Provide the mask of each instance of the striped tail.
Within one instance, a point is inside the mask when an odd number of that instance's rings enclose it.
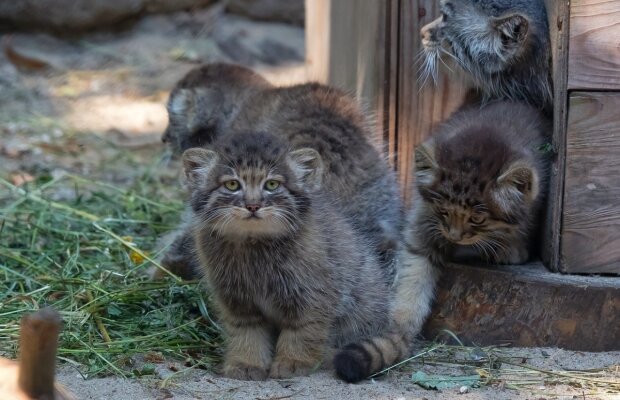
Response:
[[[425,256],[415,254],[408,250],[401,250],[399,257],[399,268],[395,290],[395,295],[392,313],[392,326],[384,334],[347,345],[338,352],[334,358],[334,365],[337,376],[347,382],[358,382],[404,359],[410,355],[413,340],[420,331],[426,318],[430,313],[438,271]]]
[[[358,382],[387,367],[394,364],[409,355],[411,339],[408,335],[401,333],[393,332],[381,337],[375,337],[347,345],[337,353],[334,359],[335,370],[338,377],[343,380],[350,383]]]

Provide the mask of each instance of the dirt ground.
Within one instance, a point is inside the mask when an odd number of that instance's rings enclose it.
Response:
[[[166,381],[173,373],[170,369],[183,368],[173,363],[157,364],[155,375],[149,378],[126,380],[111,378],[84,380],[69,367],[62,367],[58,379],[82,399],[250,399],[254,400],[315,399],[335,400],[342,399],[376,400],[469,399],[508,400],[517,399],[541,400],[552,399],[620,399],[620,393],[600,388],[577,387],[573,384],[555,384],[547,377],[525,377],[527,385],[515,390],[499,384],[477,388],[467,388],[466,393],[461,393],[461,386],[442,390],[425,390],[411,381],[411,370],[422,370],[427,373],[461,376],[468,373],[467,368],[446,365],[440,366],[419,362],[413,362],[405,368],[409,371],[390,372],[386,376],[356,384],[348,384],[336,379],[331,372],[319,372],[307,377],[259,382],[249,382],[226,379],[209,372],[192,370],[184,374],[180,374]],[[512,357],[527,359],[527,364],[542,369],[559,371],[588,370],[592,371],[616,365],[616,369],[609,372],[608,376],[596,379],[619,382],[620,352],[596,353],[573,352],[556,349],[510,349],[505,352]]]
[[[119,152],[128,150],[133,154],[132,163],[139,163],[163,155],[160,138],[167,121],[164,105],[168,92],[179,78],[201,62],[228,61],[253,66],[275,82],[284,84],[304,81],[304,29],[283,24],[254,22],[222,13],[222,7],[215,6],[200,12],[149,16],[115,33],[95,33],[76,37],[58,38],[43,34],[14,34],[8,46],[26,59],[39,61],[44,67],[33,71],[28,69],[28,62],[10,61],[5,54],[0,54],[0,174],[17,184],[42,171],[68,170],[117,184],[129,183],[137,172],[133,165],[117,161]],[[336,379],[328,372],[320,372],[308,377],[280,381],[246,382],[224,379],[211,372],[194,369],[184,372],[183,365],[174,361],[157,364],[154,376],[126,380],[112,377],[85,380],[68,362],[59,367],[59,380],[81,399],[337,399],[538,399],[564,398],[587,399],[620,399],[620,394],[605,393],[605,386],[579,385],[557,383],[547,375],[536,375],[518,391],[502,385],[463,389],[461,394],[458,387],[439,391],[424,390],[411,381],[411,370],[454,375],[464,375],[464,366],[435,366],[417,361],[402,371],[355,385],[346,384]],[[514,349],[512,354],[527,360],[529,365],[559,371],[584,370],[603,372],[604,382],[619,382],[620,353],[592,353],[570,352],[554,349]],[[173,182],[177,172],[175,163],[163,168]]]

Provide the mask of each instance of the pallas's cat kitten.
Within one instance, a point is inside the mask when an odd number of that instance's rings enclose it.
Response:
[[[438,129],[435,135],[416,150],[416,189],[414,199],[414,209],[409,216],[404,235],[405,244],[398,255],[398,277],[394,286],[390,328],[380,335],[347,346],[335,358],[336,371],[343,380],[354,382],[369,376],[374,371],[373,362],[379,358],[401,359],[395,353],[406,354],[406,350],[430,312],[440,266],[460,255],[495,263],[524,263],[529,257],[528,247],[530,235],[534,230],[545,188],[546,165],[545,157],[540,148],[545,141],[545,120],[537,110],[526,105],[507,102],[490,103],[481,109],[476,107],[456,113]]]
[[[293,148],[310,147],[320,153],[324,163],[323,185],[355,227],[363,234],[380,258],[385,274],[393,275],[402,222],[402,205],[395,175],[374,142],[372,124],[354,99],[340,90],[315,83],[304,84],[287,87],[275,87],[247,68],[225,64],[207,64],[189,72],[172,91],[168,104],[169,124],[163,139],[176,153],[195,146],[207,145],[225,136],[248,131],[265,131],[288,142]],[[180,230],[161,262],[165,267],[187,278],[191,278],[194,265],[190,240]]]
[[[211,288],[227,337],[223,373],[228,377],[247,379],[281,378],[306,374],[332,357],[333,351],[349,342],[381,332],[388,323],[389,297],[388,280],[372,247],[351,225],[328,191],[323,188],[324,164],[318,152],[311,148],[292,148],[289,142],[270,134],[252,133],[234,133],[226,136],[209,148],[192,148],[184,152],[182,159],[190,193],[191,228],[204,277]]]
[[[409,246],[429,256],[434,263],[440,263],[462,253],[493,263],[518,264],[526,262],[530,256],[529,245],[531,235],[535,233],[541,205],[546,189],[547,162],[543,146],[548,135],[546,123],[538,111],[522,104],[507,102],[494,102],[481,109],[474,108],[456,113],[444,123],[432,137],[416,149],[416,197],[413,215],[409,227],[413,232]]]
[[[547,15],[543,0],[440,0],[441,15],[438,19],[423,27],[421,32],[424,58],[424,75],[436,76],[440,56],[445,55],[455,60],[473,79],[475,86],[482,92],[483,100],[501,99],[526,102],[549,113],[552,106],[552,87],[550,71],[551,51]]]

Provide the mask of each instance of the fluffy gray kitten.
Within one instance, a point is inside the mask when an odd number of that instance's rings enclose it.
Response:
[[[191,148],[182,155],[190,195],[191,222],[190,227],[200,261],[200,267],[211,289],[227,338],[223,370],[225,376],[240,379],[286,378],[306,374],[330,360],[335,351],[349,342],[381,333],[389,325],[390,281],[379,267],[379,261],[372,247],[350,223],[329,191],[324,189],[324,169],[326,165],[317,151],[311,148],[296,148],[272,134],[254,133],[235,133],[224,137],[208,148]]]

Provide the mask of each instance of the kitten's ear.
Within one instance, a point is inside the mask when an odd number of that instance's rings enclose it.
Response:
[[[182,156],[182,160],[185,177],[190,184],[195,184],[199,182],[201,178],[207,176],[216,164],[218,157],[214,151],[202,148],[192,148],[185,151]]]
[[[415,150],[415,175],[417,184],[422,185],[428,185],[432,183],[435,177],[436,170],[438,169],[438,164],[436,160],[434,143],[431,141],[427,141],[419,145]]]
[[[497,188],[494,196],[500,206],[504,211],[508,211],[515,203],[523,201],[530,202],[536,199],[539,194],[539,175],[533,167],[522,161],[517,161],[508,166],[497,179]]]
[[[311,148],[302,148],[297,150],[291,151],[288,155],[288,161],[290,166],[298,180],[306,187],[312,191],[317,189],[322,185],[323,169],[323,162],[321,157],[317,151]]]
[[[519,14],[513,14],[508,16],[504,16],[496,19],[493,22],[495,30],[500,36],[503,46],[512,48],[516,46],[520,46],[527,36],[529,28],[529,22],[525,17]]]
[[[173,118],[184,124],[189,132],[193,132],[198,126],[200,122],[200,106],[204,101],[208,94],[206,89],[198,88],[181,88],[173,91],[170,96],[167,107],[168,112],[171,118]]]

